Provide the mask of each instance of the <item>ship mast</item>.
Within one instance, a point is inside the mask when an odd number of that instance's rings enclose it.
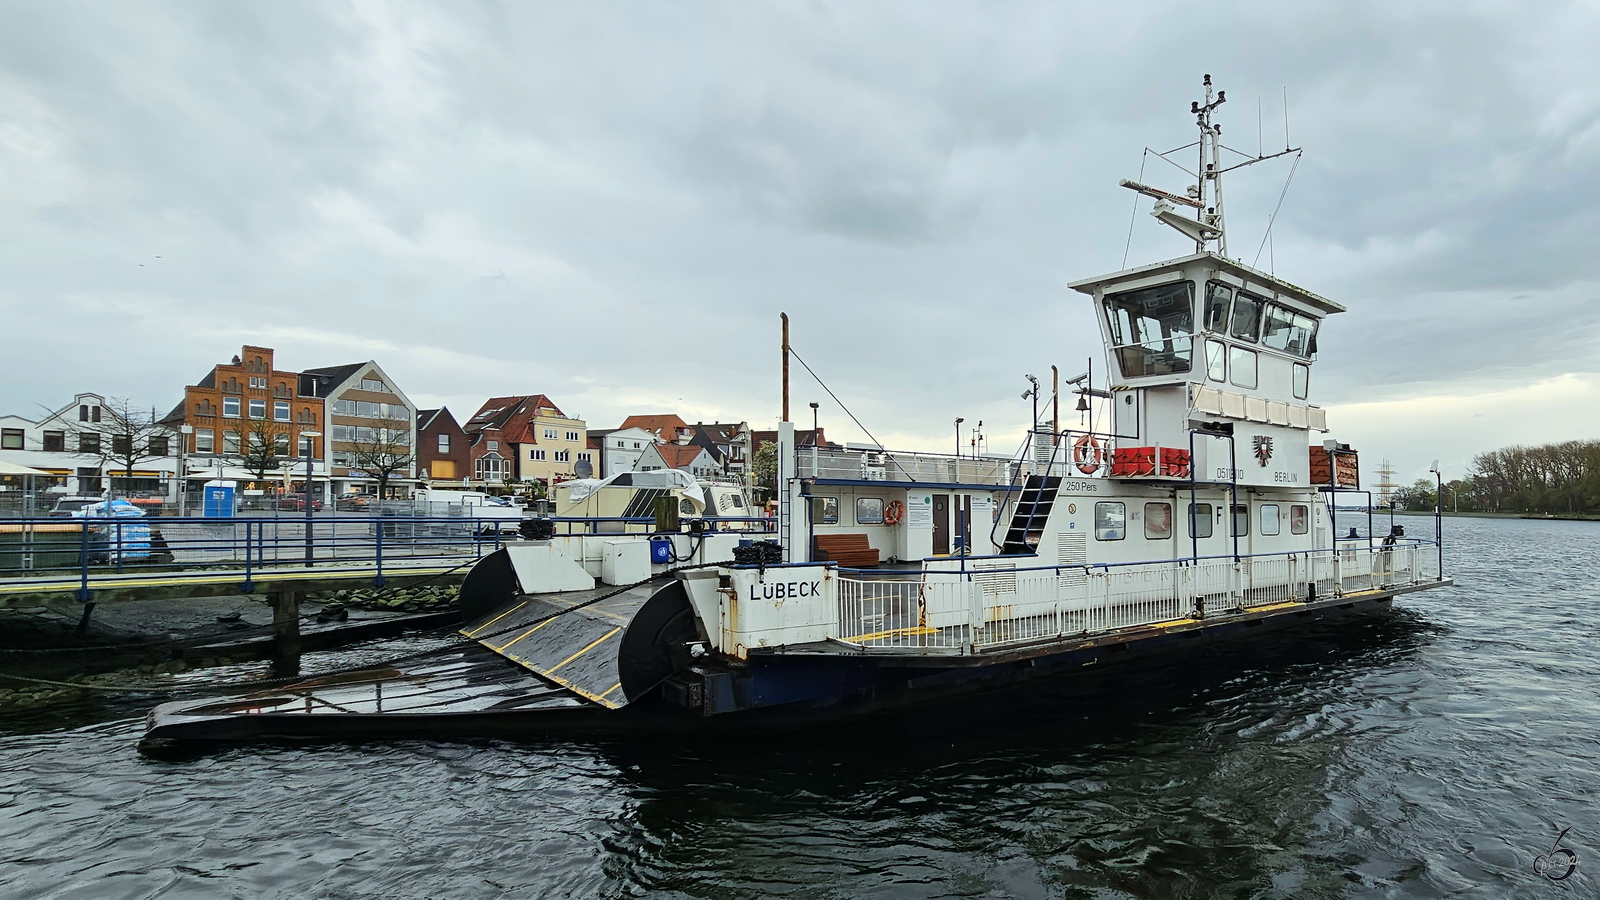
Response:
[[[1228,171],[1301,151],[1286,144],[1285,149],[1272,154],[1252,156],[1221,144],[1222,127],[1212,121],[1212,113],[1226,101],[1225,91],[1214,91],[1211,75],[1207,74],[1203,77],[1204,102],[1192,101],[1190,112],[1195,116],[1200,135],[1197,141],[1168,151],[1155,154],[1193,176],[1196,180],[1182,195],[1124,179],[1119,184],[1156,200],[1151,215],[1193,240],[1197,254],[1214,248],[1221,257],[1228,254],[1224,218],[1222,175]],[[1198,147],[1198,169],[1192,172],[1171,158],[1175,153]],[[1244,159],[1230,166],[1224,166],[1221,155],[1223,149]],[[1178,212],[1179,205],[1192,209],[1192,217]]]

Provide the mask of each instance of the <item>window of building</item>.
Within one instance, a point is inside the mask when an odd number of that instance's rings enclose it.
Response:
[[[1162,502],[1149,502],[1144,505],[1144,532],[1146,539],[1159,540],[1169,539],[1172,535],[1172,507],[1170,503]]]
[[[65,433],[62,431],[47,431],[42,433],[42,450],[49,452],[64,452],[65,448]]]
[[[856,524],[883,524],[885,504],[883,498],[864,498],[856,498]]]
[[[1293,395],[1298,399],[1306,399],[1308,395],[1309,367],[1303,364],[1293,364]]]
[[[1208,503],[1189,503],[1190,535],[1195,538],[1210,538],[1213,533],[1212,505]]]
[[[351,458],[348,453],[336,452],[331,455],[331,466],[347,468],[351,465]],[[307,438],[302,438],[302,442],[309,441],[313,439]]]
[[[291,417],[291,410],[289,401],[274,401],[274,420],[281,422],[289,422]]]
[[[81,432],[78,436],[78,451],[82,453],[99,453],[101,446],[101,434],[94,432]]]
[[[392,404],[385,404],[385,418],[406,421],[410,421],[410,410],[406,407],[402,405]]]
[[[291,437],[288,433],[284,432],[273,434],[273,442],[274,452],[280,456],[289,454]]]
[[[640,449],[641,445],[638,441],[632,443],[632,449]]]
[[[571,451],[569,450],[554,451],[553,461],[558,462],[569,462],[571,457]]]
[[[264,377],[252,376],[248,378],[248,386],[252,389],[265,389],[267,386],[267,379]]]
[[[1187,280],[1108,296],[1104,302],[1115,355],[1125,377],[1131,377],[1188,372],[1191,368],[1193,284]]]
[[[1279,535],[1281,530],[1279,508],[1278,504],[1265,504],[1260,507],[1260,533],[1265,536],[1274,536]]]
[[[1233,513],[1233,527],[1235,536],[1243,537],[1249,535],[1249,506],[1245,504],[1237,504],[1232,507]]]
[[[450,453],[450,434],[439,434],[437,437],[437,452],[442,453]]]
[[[195,431],[195,452],[200,453],[211,453],[215,452],[214,430],[209,428],[197,428]]]
[[[1095,540],[1106,541],[1119,541],[1125,539],[1125,503],[1118,501],[1100,501],[1095,504]]]
[[[543,429],[543,437],[547,440],[554,440],[558,438],[558,429],[548,427]]]
[[[122,457],[131,456],[132,448],[132,439],[130,435],[122,434],[116,434],[111,436],[110,444],[112,454]]]
[[[1233,310],[1231,332],[1233,337],[1254,342],[1258,339],[1263,300],[1239,291],[1236,295]]]
[[[592,462],[592,454],[589,452],[579,452],[577,456],[579,461],[588,462]]]
[[[1226,382],[1226,365],[1227,345],[1222,342],[1214,340],[1205,341],[1207,364],[1207,376],[1211,381]]]
[[[626,444],[623,440],[617,440],[615,445],[619,448],[625,448]]]
[[[1308,530],[1309,509],[1307,505],[1291,505],[1290,514],[1290,528],[1292,534],[1306,534]]]
[[[1257,353],[1250,349],[1239,347],[1231,347],[1229,355],[1232,374],[1231,384],[1244,388],[1255,388],[1257,384]]]
[[[1309,359],[1315,351],[1315,339],[1318,322],[1313,318],[1291,310],[1276,303],[1267,305],[1262,321],[1262,334],[1261,341],[1264,346],[1304,358]]]
[[[238,397],[226,396],[223,399],[223,413],[224,417],[237,418],[241,415],[240,401]]]
[[[1231,287],[1211,281],[1207,286],[1207,299],[1205,319],[1205,327],[1209,331],[1226,335],[1228,330],[1233,292]]]
[[[532,449],[530,452],[530,458],[534,461],[545,461],[547,455],[545,449]]]
[[[236,430],[224,430],[222,436],[222,453],[238,454],[241,450],[241,433]]]
[[[89,421],[89,407],[86,405],[80,405],[79,412],[79,422],[85,422]]]
[[[24,450],[24,440],[25,430],[8,428],[0,430],[0,449],[13,450]]]
[[[383,381],[372,378],[363,378],[358,385],[359,389],[368,391],[388,393],[390,389]]]
[[[248,401],[249,409],[249,417],[253,419],[266,419],[266,403],[265,399],[253,398]]]
[[[498,451],[498,441],[491,440],[487,442],[487,449],[491,451]]]
[[[154,436],[149,438],[147,445],[147,452],[149,456],[163,457],[169,455],[169,438],[165,436]]]
[[[839,523],[839,497],[820,496],[812,498],[813,508],[813,521],[817,524],[834,525]]]
[[[565,432],[565,439],[568,441],[575,442],[581,440],[579,431],[570,430]]]

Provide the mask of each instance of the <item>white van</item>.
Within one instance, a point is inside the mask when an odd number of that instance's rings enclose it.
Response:
[[[414,513],[421,516],[469,518],[495,521],[485,524],[485,528],[503,531],[515,531],[524,517],[524,509],[505,498],[495,497],[482,492],[427,489],[418,489],[412,499]]]

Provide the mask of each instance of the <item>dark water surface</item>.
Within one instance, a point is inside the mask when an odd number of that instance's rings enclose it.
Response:
[[[1600,869],[1600,659],[1593,574],[1600,569],[1600,523],[1448,520],[1448,567],[1461,587],[1409,596],[1395,615],[1279,634],[1271,648],[1238,643],[1183,661],[1116,669],[810,733],[753,735],[728,742],[669,738],[585,744],[420,743],[232,749],[178,762],[144,759],[134,750],[146,701],[93,699],[0,714],[0,896],[36,898],[961,897],[1593,897]],[[1580,868],[1560,884],[1541,879],[1530,868],[1565,826]]]

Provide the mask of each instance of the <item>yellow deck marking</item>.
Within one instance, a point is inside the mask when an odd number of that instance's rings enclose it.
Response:
[[[538,630],[556,620],[552,617],[541,622],[535,625],[512,640],[498,647],[484,642],[484,645],[497,652],[502,652]]]
[[[858,643],[891,637],[930,634],[936,634],[940,630],[930,627],[923,626],[904,628],[839,638],[839,640],[852,643]]]
[[[611,709],[618,709],[622,705],[605,699],[603,695],[596,695],[565,679],[542,671],[529,661],[513,656],[507,657],[530,669],[541,676],[582,697]]]
[[[580,657],[622,630],[619,626],[613,629],[554,666],[542,673],[547,675],[561,668]]]
[[[529,602],[525,600],[505,612],[486,623],[468,632],[464,632],[464,636],[469,637],[473,637],[502,619],[521,609]]]
[[[1248,613],[1253,613],[1287,609],[1294,607],[1300,607],[1306,605],[1298,601],[1289,601],[1276,604],[1256,607],[1247,607],[1244,611]]]
[[[618,690],[621,686],[619,682],[598,696],[603,698]]]

